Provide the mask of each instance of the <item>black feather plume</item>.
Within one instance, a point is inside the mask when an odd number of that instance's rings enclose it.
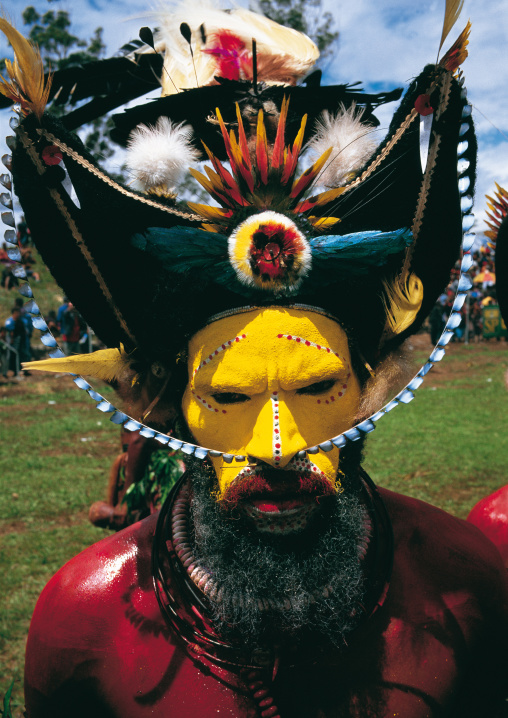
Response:
[[[180,24],[180,31],[182,35],[189,45],[191,44],[191,30],[188,24],[184,22]]]
[[[155,51],[155,46],[153,34],[152,30],[149,27],[145,26],[141,28],[140,27],[139,36],[141,40]]]

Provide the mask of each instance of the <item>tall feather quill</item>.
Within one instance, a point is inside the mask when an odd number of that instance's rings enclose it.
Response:
[[[5,60],[6,71],[9,79],[0,76],[0,92],[15,103],[20,103],[21,111],[24,116],[33,113],[40,119],[48,101],[52,78],[51,74],[45,83],[43,62],[38,48],[25,38],[4,18],[0,18],[0,30],[4,33],[14,50],[15,54],[15,61]]]
[[[453,26],[458,19],[463,7],[464,0],[446,0],[445,13],[443,24],[442,34],[438,52],[438,56],[445,41]]]

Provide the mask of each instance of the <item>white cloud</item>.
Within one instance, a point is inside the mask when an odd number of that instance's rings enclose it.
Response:
[[[338,51],[326,68],[326,81],[340,83],[361,80],[366,91],[405,85],[429,63],[435,62],[441,34],[445,3],[435,1],[415,3],[411,0],[387,0],[378,3],[373,0],[337,1],[325,0],[328,8],[334,15],[339,32]],[[469,56],[463,67],[469,99],[473,106],[479,146],[476,203],[477,224],[481,229],[485,212],[485,194],[493,192],[495,180],[508,187],[508,62],[508,7],[505,0],[484,0],[480,3],[466,0],[463,12],[444,44],[445,51],[452,43],[470,18],[472,23]],[[386,106],[377,111],[382,127],[386,127],[393,111],[393,106]]]

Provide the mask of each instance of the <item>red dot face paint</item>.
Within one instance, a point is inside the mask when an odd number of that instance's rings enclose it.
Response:
[[[281,458],[282,448],[280,435],[279,414],[279,410],[278,391],[274,390],[271,395],[272,415],[272,446],[273,458],[275,462],[280,462]]]
[[[341,328],[329,318],[298,310],[274,307],[230,316],[212,323],[195,335],[189,345],[189,382],[182,406],[188,424],[198,444],[220,452],[248,457],[244,461],[225,462],[220,456],[212,459],[219,479],[219,497],[247,465],[256,466],[256,461],[286,471],[300,451],[325,441],[351,427],[346,422],[356,414],[356,385],[348,377],[350,357],[346,338]],[[322,476],[333,485],[335,481],[338,462],[338,448],[312,456],[314,466],[306,469],[313,477]],[[320,394],[300,390],[333,378],[335,382],[332,388]],[[232,401],[215,399],[219,394],[234,395]]]
[[[224,409],[220,410],[216,407],[211,405],[208,401],[196,393],[192,385],[198,372],[204,367],[217,358],[220,354],[233,345],[233,343],[238,343],[241,339],[245,339],[247,335],[244,333],[238,336],[224,344],[222,344],[210,354],[209,354],[207,358],[200,362],[196,369],[193,371],[191,382],[191,392],[199,403],[211,412],[226,414],[228,410]]]

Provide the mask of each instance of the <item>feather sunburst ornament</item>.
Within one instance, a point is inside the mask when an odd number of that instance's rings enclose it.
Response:
[[[51,75],[45,84],[43,64],[39,50],[29,41],[25,38],[4,18],[0,18],[0,29],[6,36],[15,51],[15,61],[5,60],[6,71],[9,79],[0,76],[0,92],[15,103],[20,104],[22,116],[34,113],[40,120],[48,101],[51,84]]]
[[[206,176],[191,168],[190,173],[221,206],[215,207],[189,202],[188,206],[207,221],[205,228],[217,232],[229,232],[238,222],[233,218],[237,211],[251,207],[261,211],[272,210],[296,215],[305,213],[307,219],[317,231],[324,231],[340,221],[337,217],[317,217],[307,214],[315,208],[332,201],[344,191],[342,187],[324,192],[306,199],[302,197],[323,169],[333,149],[327,149],[299,178],[295,178],[298,160],[302,147],[307,115],[303,117],[299,131],[291,148],[285,145],[285,133],[289,102],[286,97],[282,104],[274,145],[269,148],[262,109],[258,112],[255,145],[251,152],[239,107],[237,103],[238,139],[232,129],[228,132],[218,107],[216,113],[232,172],[228,171],[209,149],[203,145],[214,169],[205,166]]]
[[[490,211],[487,215],[490,221],[486,222],[489,228],[484,234],[489,238],[488,245],[491,249],[495,249],[499,229],[503,220],[508,215],[508,192],[496,183],[496,191],[494,197],[486,196],[487,202],[487,206]]]
[[[288,291],[292,293],[297,290],[304,276],[309,272],[311,265],[311,248],[308,241],[291,220],[283,215],[270,211],[252,215],[237,227],[228,240],[229,257],[240,281],[249,286],[255,286],[262,289],[268,288],[273,291]]]

